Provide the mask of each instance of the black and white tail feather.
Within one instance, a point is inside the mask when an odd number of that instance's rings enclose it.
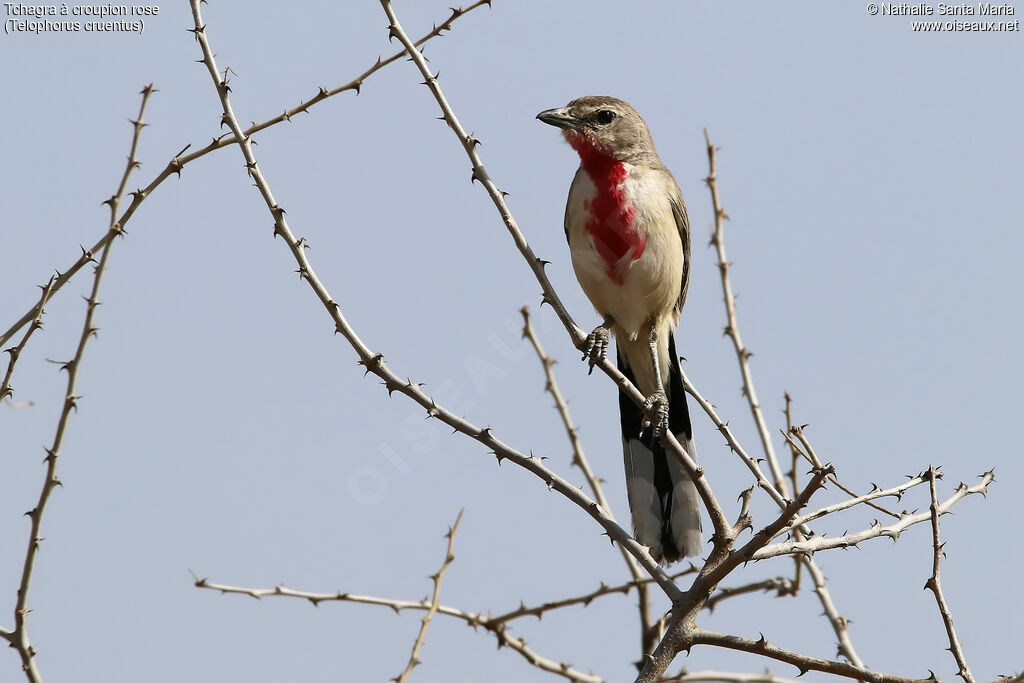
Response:
[[[642,409],[620,392],[619,399],[627,491],[635,538],[640,543],[648,547],[653,558],[666,566],[685,557],[699,554],[701,547],[701,521],[698,495],[694,483],[676,458],[667,453],[650,428],[643,429],[644,415]],[[691,457],[696,459],[691,422],[674,338],[670,333],[668,342],[669,360],[669,381],[665,387],[669,408],[668,427]],[[618,369],[635,384],[635,378],[623,354],[618,352]]]

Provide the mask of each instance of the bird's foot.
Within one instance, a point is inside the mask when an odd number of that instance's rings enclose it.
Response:
[[[582,360],[588,360],[589,364],[589,369],[588,374],[591,374],[595,366],[606,358],[607,354],[607,350],[610,342],[610,335],[606,326],[603,325],[596,328],[587,336],[583,352]]]
[[[644,410],[646,415],[653,410],[656,414],[655,418],[645,417],[642,426],[643,429],[652,428],[654,437],[658,440],[668,429],[668,425],[669,409],[667,396],[663,390],[657,390],[647,397],[644,404]]]

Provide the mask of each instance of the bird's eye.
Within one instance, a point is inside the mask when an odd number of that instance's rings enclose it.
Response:
[[[597,112],[596,119],[597,122],[602,125],[606,125],[610,123],[615,119],[616,115],[615,113],[609,110],[601,110]]]

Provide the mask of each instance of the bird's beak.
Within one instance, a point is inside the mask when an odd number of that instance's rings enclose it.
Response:
[[[545,123],[563,129],[578,129],[583,124],[580,120],[570,114],[566,107],[544,110],[538,114],[536,118]]]

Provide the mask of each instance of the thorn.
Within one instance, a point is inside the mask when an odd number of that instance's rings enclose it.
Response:
[[[360,360],[357,364],[365,367],[364,377],[373,370],[379,368],[379,367],[383,361],[383,356],[381,353],[377,353],[366,360]]]

